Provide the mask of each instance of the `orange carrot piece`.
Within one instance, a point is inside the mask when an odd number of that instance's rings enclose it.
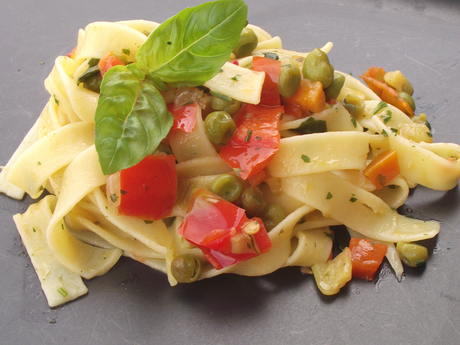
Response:
[[[383,153],[372,160],[370,164],[366,167],[364,171],[364,175],[375,185],[377,189],[381,188],[387,183],[400,174],[400,169],[399,165],[397,151],[395,150],[391,150]]]
[[[125,63],[119,58],[112,53],[114,52],[107,52],[100,60],[98,64],[102,78],[106,72],[111,68],[117,65],[125,65]]]
[[[325,94],[323,90],[322,85],[319,81],[313,82],[307,79],[302,79],[298,91],[294,95],[289,98],[283,98],[284,104],[289,105],[291,104],[299,106],[304,113],[309,111],[315,113],[321,112],[324,108],[326,99]]]
[[[386,253],[388,245],[377,243],[367,239],[351,238],[349,244],[350,256],[352,263],[352,277],[371,281],[381,264]]]

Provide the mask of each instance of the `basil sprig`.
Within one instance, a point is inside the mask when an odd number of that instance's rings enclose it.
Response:
[[[246,23],[247,13],[247,5],[241,0],[220,0],[185,9],[163,23],[152,32],[136,54],[136,63],[126,66],[114,66],[104,76],[95,117],[95,143],[103,173],[107,175],[135,165],[156,149],[159,144],[168,134],[173,123],[173,116],[168,112],[165,102],[158,89],[165,90],[165,82],[175,86],[198,86],[215,76],[227,60],[238,41],[242,30]]]

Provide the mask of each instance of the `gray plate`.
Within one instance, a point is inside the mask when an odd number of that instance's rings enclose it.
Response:
[[[89,294],[72,303],[53,309],[49,308],[10,215],[26,210],[29,200],[17,202],[0,195],[0,215],[2,220],[0,248],[0,342],[12,344],[152,344],[169,342],[173,344],[301,344],[368,344],[373,343],[404,344],[460,344],[460,271],[457,266],[460,255],[460,217],[458,210],[460,195],[458,188],[448,192],[437,192],[418,187],[401,210],[423,219],[434,219],[442,222],[441,232],[433,246],[431,258],[425,269],[409,270],[400,284],[386,264],[374,282],[353,281],[336,296],[328,298],[319,295],[312,276],[302,276],[297,268],[281,270],[265,277],[250,278],[229,275],[189,285],[170,288],[164,275],[129,260],[122,260],[105,276],[88,281]],[[330,40],[336,44],[330,55],[334,68],[358,76],[373,64],[389,70],[400,69],[413,82],[418,111],[427,112],[434,131],[435,141],[460,142],[459,91],[460,63],[460,3],[456,1],[401,0],[281,1],[250,0],[248,20],[283,38],[285,49],[308,51]],[[64,4],[49,0],[35,1],[9,0],[2,4],[0,19],[2,35],[0,53],[0,117],[0,163],[4,165],[49,98],[42,84],[52,67],[55,57],[67,53],[75,46],[78,29],[95,20],[147,19],[163,21],[187,5],[195,5],[201,1],[98,1],[82,0]]]

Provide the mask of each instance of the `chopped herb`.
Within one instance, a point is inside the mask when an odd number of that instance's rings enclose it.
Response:
[[[352,116],[351,117],[351,121],[355,129],[356,127],[357,129],[357,123],[356,119]]]
[[[307,155],[303,154],[302,154],[301,158],[304,162],[309,163],[310,161],[310,159]]]
[[[395,135],[395,137],[398,133],[398,129],[394,128],[391,128],[391,130]]]
[[[352,197],[348,200],[353,203],[357,201],[358,199],[356,197]]]
[[[167,41],[167,45],[172,45],[172,42],[171,41]]]
[[[380,185],[383,186],[385,185],[386,176],[380,174],[377,176],[377,180]]]
[[[391,120],[392,116],[392,112],[389,110],[388,109],[384,115],[382,115],[382,120],[384,124],[386,124]]]
[[[238,77],[242,76],[239,74],[235,75],[234,77],[230,78],[235,81],[238,81]]]
[[[260,147],[255,147],[254,150],[260,150]]]
[[[232,98],[228,97],[229,96],[224,95],[211,91],[210,92],[211,95],[222,99],[230,102],[232,101]]]
[[[240,175],[240,173],[244,171],[243,170],[239,168],[235,168],[233,169],[238,175],[239,177]]]
[[[39,165],[41,165],[41,162],[39,161],[36,163]]]
[[[224,71],[221,67],[219,70],[219,73],[222,73]]]
[[[293,130],[302,134],[322,133],[327,132],[327,125],[326,121],[322,120],[317,120],[313,117],[309,117],[307,120],[303,121],[299,127]]]
[[[324,233],[328,238],[333,239],[334,239],[334,238],[333,234],[332,234],[328,232],[324,232]]]
[[[144,223],[147,224],[152,224],[153,222],[154,221],[144,220]]]
[[[382,101],[377,105],[377,106],[374,111],[373,113],[374,115],[378,113],[381,110],[386,107],[387,107],[387,103]]]
[[[114,203],[116,203],[117,199],[117,195],[114,193],[110,195],[110,200]]]
[[[57,289],[57,292],[63,297],[67,297],[68,295],[68,294],[64,288],[61,287]]]
[[[122,52],[126,55],[130,55],[130,50],[128,49],[122,49]]]
[[[34,229],[33,227],[32,230],[35,234],[36,230],[35,227]]]
[[[120,190],[120,193],[123,195],[127,194],[128,192],[124,190]]]
[[[58,107],[59,105],[59,100],[55,97],[57,96],[53,95],[55,103],[57,104]]]
[[[245,142],[249,142],[249,141],[251,137],[251,135],[253,131],[249,129],[248,128],[246,139],[245,137]]]
[[[389,185],[388,187],[391,189],[397,189],[398,186],[394,185]]]
[[[327,200],[331,199],[333,196],[331,192],[328,192],[327,196],[326,197]]]
[[[382,130],[382,133],[384,137],[388,137],[388,132],[387,134],[386,130]]]
[[[429,137],[433,137],[432,133],[430,132],[426,132],[426,133]]]
[[[261,140],[261,137],[260,136],[256,136],[255,139],[259,141]]]
[[[264,52],[263,55],[267,58],[275,60],[279,60],[279,58],[278,54],[270,52]]]

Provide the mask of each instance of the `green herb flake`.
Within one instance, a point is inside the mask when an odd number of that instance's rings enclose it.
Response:
[[[328,200],[332,199],[333,196],[331,192],[328,192],[327,196],[326,197],[327,201]]]
[[[65,298],[66,296],[67,298],[68,294],[66,290],[63,288],[61,287],[57,289],[57,291],[61,296]]]
[[[395,136],[398,134],[398,129],[396,128],[391,128],[391,130]]]
[[[238,81],[238,77],[242,77],[240,76],[242,75],[238,74],[233,77],[231,79],[235,81]]]
[[[41,162],[39,161],[36,163],[39,165],[41,165]]]
[[[327,237],[333,240],[334,239],[334,235],[328,232],[324,232],[324,233],[326,236]]]
[[[152,224],[153,222],[154,221],[144,220],[144,223],[148,225],[148,224]]]
[[[380,174],[377,176],[377,180],[380,185],[383,186],[385,185],[386,177],[386,176]]]
[[[384,137],[388,137],[388,132],[387,134],[386,130],[382,130],[382,134]]]
[[[249,142],[252,134],[253,132],[252,130],[248,129],[246,139],[245,137],[245,142]]]
[[[381,117],[384,124],[386,124],[391,120],[392,116],[392,112],[389,110],[387,110],[385,114]]]
[[[264,52],[263,55],[267,58],[274,60],[279,60],[279,58],[278,54],[271,52]]]
[[[348,200],[353,203],[357,201],[358,199],[356,197],[352,197]]]
[[[57,104],[58,107],[59,105],[59,101],[56,97],[56,95],[53,95],[55,103]]]
[[[386,102],[381,101],[377,106],[374,111],[373,113],[374,115],[376,114],[384,108],[388,106]]]
[[[356,119],[352,116],[351,117],[351,121],[355,129],[356,127],[357,129],[357,123]]]
[[[301,158],[304,162],[309,163],[310,163],[311,160],[310,159],[307,155],[303,154],[302,154]]]
[[[114,193],[110,195],[110,200],[114,203],[116,203],[117,199],[117,195]]]
[[[428,136],[429,137],[433,137],[432,133],[430,132],[426,132],[426,133]]]
[[[232,98],[228,96],[221,94],[211,91],[210,92],[211,95],[227,101],[230,102],[232,101]]]
[[[35,234],[36,230],[36,229],[32,227],[32,230]]]
[[[131,53],[129,49],[122,49],[123,54],[128,55],[132,54]]]
[[[262,139],[260,136],[256,136],[255,138],[258,142],[259,141]]]

